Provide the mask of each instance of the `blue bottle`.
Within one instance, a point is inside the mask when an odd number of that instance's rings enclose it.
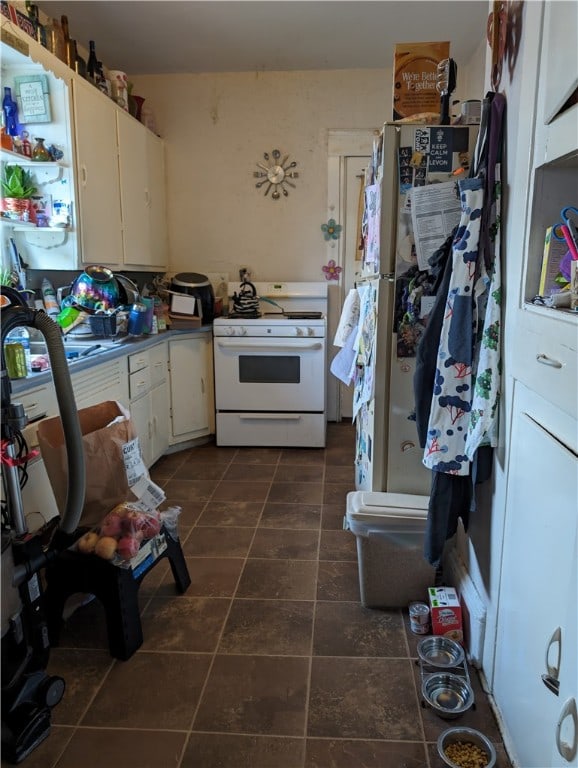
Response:
[[[17,103],[13,100],[10,87],[4,86],[4,96],[2,104],[4,115],[4,121],[6,133],[11,136],[18,136],[20,132],[18,120],[18,110]]]

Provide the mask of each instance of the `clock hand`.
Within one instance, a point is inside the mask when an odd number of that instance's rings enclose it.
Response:
[[[264,194],[266,196],[267,196],[270,190],[273,185],[269,182],[269,185],[266,190]]]
[[[258,162],[259,163],[256,163],[258,167],[259,167],[266,171],[269,171],[269,167],[263,164]]]

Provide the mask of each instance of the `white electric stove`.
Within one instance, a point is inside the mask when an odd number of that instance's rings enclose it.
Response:
[[[229,283],[230,311],[229,316],[216,318],[213,324],[215,377],[216,439],[218,445],[324,447],[326,434],[326,336],[327,284],[318,282],[302,283],[293,282],[265,283],[251,283],[251,292],[259,299],[244,306],[234,298],[239,296],[240,283]],[[276,302],[279,306],[272,305],[267,299]],[[242,310],[237,314],[236,307]]]

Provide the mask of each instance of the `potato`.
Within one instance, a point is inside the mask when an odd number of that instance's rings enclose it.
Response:
[[[96,555],[106,560],[111,560],[113,559],[117,549],[117,542],[115,538],[107,536],[100,537],[96,543],[95,552]]]
[[[99,539],[99,535],[95,532],[91,531],[86,533],[78,540],[77,545],[78,551],[84,554],[90,554],[94,553],[96,545]]]

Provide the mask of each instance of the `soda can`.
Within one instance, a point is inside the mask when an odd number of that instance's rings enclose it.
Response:
[[[415,634],[428,634],[430,627],[430,612],[427,604],[420,602],[412,602],[409,606],[410,629]]]
[[[25,378],[27,375],[26,356],[24,348],[22,344],[17,342],[7,342],[4,347],[4,351],[7,371],[10,378],[13,379]]]

